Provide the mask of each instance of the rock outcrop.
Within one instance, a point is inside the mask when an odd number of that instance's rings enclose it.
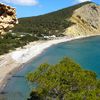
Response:
[[[18,23],[18,21],[16,17],[16,12],[15,8],[13,8],[4,4],[0,4],[0,35],[3,35],[7,33],[5,32],[11,31],[14,26],[14,25]]]
[[[87,4],[79,8],[74,11],[72,17],[71,16],[70,21],[74,23],[74,24],[66,29],[65,34],[73,36],[86,35],[96,34],[100,34],[100,6],[95,4],[96,3],[89,3],[91,4]]]

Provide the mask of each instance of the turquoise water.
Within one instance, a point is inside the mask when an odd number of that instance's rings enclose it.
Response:
[[[68,42],[62,43],[55,45],[54,45],[46,50],[40,55],[36,58],[30,63],[26,65],[25,65],[24,69],[23,69],[15,74],[11,79],[12,80],[9,80],[7,85],[4,90],[5,94],[1,95],[0,97],[4,98],[1,100],[27,100],[25,99],[29,96],[29,92],[31,91],[32,84],[28,83],[24,76],[29,72],[32,71],[37,68],[37,66],[41,64],[42,63],[47,62],[51,64],[57,63],[62,57],[67,56],[73,59],[82,66],[82,68],[90,70],[96,72],[97,76],[97,78],[100,78],[100,36],[95,36],[97,37],[91,37],[89,38],[76,40]],[[15,77],[18,76],[20,77]]]

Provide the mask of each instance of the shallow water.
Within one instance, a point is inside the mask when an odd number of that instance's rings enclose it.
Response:
[[[30,63],[26,65],[25,66],[25,67],[14,75],[15,76],[10,79],[12,80],[9,80],[7,85],[4,90],[4,92],[7,94],[0,95],[1,100],[26,100],[27,96],[28,97],[31,90],[32,85],[25,79],[25,75],[29,72],[32,71],[38,67],[41,63],[47,62],[51,64],[57,63],[62,57],[67,56],[73,59],[82,66],[82,68],[90,70],[96,72],[97,76],[97,78],[100,78],[100,36],[95,36],[97,37],[93,37],[82,39],[72,41],[58,44],[53,46],[49,48],[36,58]]]

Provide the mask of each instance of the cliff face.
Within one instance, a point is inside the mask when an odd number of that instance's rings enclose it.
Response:
[[[13,8],[9,6],[3,5],[5,4],[0,4],[0,35],[2,35],[9,31],[11,31],[11,30],[14,26],[14,25],[18,23],[18,21],[16,17],[16,12],[15,8]]]
[[[40,16],[33,17],[21,18],[19,20],[19,24],[14,28],[13,32],[20,32],[36,34],[37,36],[41,36],[41,34],[48,35],[54,35],[54,34],[58,36],[63,33],[66,35],[77,36],[87,35],[91,35],[100,34],[100,6],[95,4],[96,3],[90,2],[84,2],[70,7],[59,10],[51,13]]]
[[[66,29],[65,34],[73,36],[86,35],[96,34],[100,34],[100,6],[97,5],[93,3],[89,3],[91,4],[87,4],[75,10],[72,15],[70,19],[69,20],[74,23],[74,24]]]

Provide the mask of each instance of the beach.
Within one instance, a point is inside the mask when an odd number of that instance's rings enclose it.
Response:
[[[14,51],[9,52],[11,53],[5,54],[0,56],[0,91],[1,93],[3,89],[6,85],[7,83],[7,79],[8,81],[12,75],[17,71],[23,68],[24,67],[24,63],[25,64],[31,60],[35,60],[33,59],[38,56],[40,54],[45,50],[50,47],[50,46],[55,45],[62,42],[73,41],[71,40],[79,39],[87,37],[93,36],[95,35],[88,35],[90,36],[86,36],[70,37],[62,37],[58,39],[51,40],[39,41],[32,42],[28,44],[22,48],[18,48]]]

